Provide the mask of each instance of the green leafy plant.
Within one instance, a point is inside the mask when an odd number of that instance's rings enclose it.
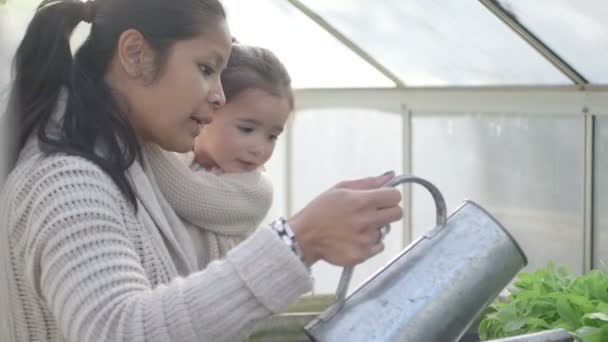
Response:
[[[572,275],[563,267],[557,268],[550,262],[547,267],[532,273],[520,273],[514,287],[506,298],[499,299],[491,305],[480,322],[478,329],[481,340],[521,335],[543,330],[558,328],[563,328],[573,333],[579,341],[588,342],[595,342],[608,341],[608,273],[597,270],[591,271],[584,275],[576,277]]]

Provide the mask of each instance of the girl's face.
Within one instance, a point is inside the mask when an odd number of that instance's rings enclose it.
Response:
[[[122,66],[128,76],[126,82],[117,82],[125,102],[130,121],[134,128],[139,140],[143,142],[152,142],[169,151],[183,152],[192,151],[195,138],[203,125],[211,121],[213,112],[226,102],[220,82],[220,75],[226,64],[231,50],[231,35],[224,19],[216,23],[207,25],[202,34],[191,40],[179,41],[169,50],[166,62],[160,71],[158,79],[146,82],[146,77],[141,77],[134,71],[129,74],[129,49],[124,47]],[[134,55],[136,57],[136,48],[131,47]],[[142,51],[141,56],[146,56]]]
[[[247,89],[238,95],[214,114],[212,122],[203,128],[195,143],[195,160],[204,167],[218,167],[224,172],[230,173],[239,172],[248,172],[259,168],[265,164],[273,154],[276,141],[282,132],[292,109],[288,98],[273,95],[261,89]]]

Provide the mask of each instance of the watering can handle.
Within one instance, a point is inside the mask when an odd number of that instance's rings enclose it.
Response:
[[[425,187],[431,194],[434,200],[436,207],[436,218],[437,226],[441,226],[445,224],[447,219],[447,214],[445,201],[442,195],[434,185],[428,181],[414,176],[407,176],[401,175],[393,178],[383,185],[383,187],[393,187],[405,183],[416,183]],[[336,303],[332,306],[332,310],[327,313],[326,319],[328,319],[341,309],[344,304],[347,292],[353,273],[354,267],[345,267],[342,272],[336,294]],[[381,229],[385,229],[385,235],[390,229],[390,224],[380,228]]]

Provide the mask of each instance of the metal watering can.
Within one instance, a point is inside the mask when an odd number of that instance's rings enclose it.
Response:
[[[384,186],[395,186],[408,182],[418,183],[426,188],[432,195],[436,206],[437,225],[407,247],[396,257],[370,278],[346,299],[346,294],[354,268],[344,268],[336,294],[337,302],[305,327],[306,333],[315,342],[370,342],[374,341],[425,342],[447,342],[459,340],[482,310],[486,307],[527,263],[527,258],[515,240],[501,224],[479,205],[471,201],[467,201],[447,218],[445,201],[436,187],[428,181],[417,177],[397,176]],[[381,228],[388,232],[390,225]]]

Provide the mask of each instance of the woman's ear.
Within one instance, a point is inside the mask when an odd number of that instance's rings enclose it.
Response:
[[[154,63],[153,52],[143,35],[138,31],[134,29],[129,29],[122,33],[118,40],[117,53],[120,64],[128,77],[135,79],[141,78],[145,81],[148,81],[153,73],[154,67]]]

